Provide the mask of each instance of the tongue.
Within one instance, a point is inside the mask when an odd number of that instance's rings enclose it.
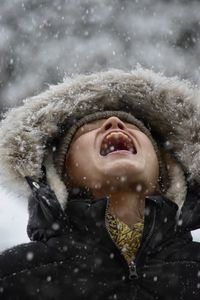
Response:
[[[116,138],[118,139],[110,139],[109,141],[105,141],[102,145],[101,149],[100,154],[104,156],[108,155],[110,153],[117,151],[123,150],[133,152],[132,145],[131,145],[125,140],[121,138]]]
[[[128,150],[128,148],[126,144],[121,140],[121,141],[118,139],[114,141],[111,142],[113,143],[108,143],[108,147],[106,153],[106,155],[113,152],[123,150]]]

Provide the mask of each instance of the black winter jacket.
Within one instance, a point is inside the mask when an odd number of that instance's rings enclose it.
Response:
[[[29,243],[20,245],[6,251],[0,255],[0,299],[5,300],[37,299],[46,300],[77,300],[82,299],[105,300],[109,299],[130,300],[160,299],[167,300],[189,300],[200,299],[200,243],[192,242],[190,231],[200,227],[200,187],[194,183],[190,183],[186,201],[180,214],[176,204],[161,196],[152,196],[146,198],[144,231],[140,248],[130,268],[112,239],[106,227],[105,219],[106,209],[108,205],[109,198],[93,200],[79,194],[70,196],[65,213],[63,212],[53,192],[43,183],[36,183],[27,178],[33,190],[33,195],[30,200],[30,216],[28,228],[29,235],[33,241]]]

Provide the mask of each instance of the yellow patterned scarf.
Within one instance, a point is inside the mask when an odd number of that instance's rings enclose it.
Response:
[[[130,263],[135,257],[136,253],[139,248],[141,241],[141,237],[143,232],[144,224],[144,220],[142,220],[138,222],[134,225],[133,229],[130,229],[128,225],[123,222],[115,216],[114,217],[111,213],[107,212],[107,221],[109,231],[114,241],[121,251],[128,263]]]

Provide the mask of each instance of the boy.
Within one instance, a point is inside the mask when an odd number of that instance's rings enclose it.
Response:
[[[190,231],[199,227],[200,213],[198,164],[199,164],[198,108],[195,90],[176,79],[170,79],[150,71],[139,69],[130,73],[116,70],[79,77],[53,87],[48,91],[24,102],[24,106],[11,110],[2,122],[0,135],[7,133],[0,146],[1,170],[10,181],[19,183],[29,201],[29,221],[27,230],[32,243],[23,244],[6,251],[0,256],[0,282],[2,299],[172,299],[199,299],[199,290],[200,248],[199,243],[192,242]]]

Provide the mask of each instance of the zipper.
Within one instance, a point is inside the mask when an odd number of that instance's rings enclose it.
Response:
[[[115,242],[108,228],[108,224],[107,226],[108,223],[106,218],[108,210],[109,202],[109,197],[105,197],[107,198],[106,211],[105,209],[104,221],[106,230],[110,238],[119,252],[120,252],[122,258],[126,265],[128,270],[129,270],[129,274],[131,273],[133,269],[132,262],[130,263],[132,264],[128,264],[128,263],[125,258],[121,250],[117,244]],[[136,272],[136,265],[135,267],[135,274]],[[134,262],[133,263],[134,265]]]
[[[129,279],[132,279],[130,280],[134,279],[138,279],[138,277],[136,265],[135,261],[133,259],[129,265]]]
[[[156,211],[155,207],[153,207],[153,220],[152,225],[148,234],[146,238],[144,243],[143,244],[141,248],[136,255],[135,259],[135,263],[138,264],[139,258],[140,260],[141,255],[146,247],[149,241],[150,240],[153,233],[154,227],[155,227]]]
[[[153,207],[153,220],[151,228],[146,238],[144,243],[141,248],[136,254],[135,258],[129,265],[129,279],[138,279],[137,268],[138,262],[143,252],[152,236],[155,225],[155,221],[156,213],[155,207]]]
[[[153,233],[155,223],[156,211],[154,206],[153,210],[153,222],[150,230],[145,241],[145,242],[142,247],[136,255],[134,260],[131,261],[129,265],[128,262],[127,262],[121,250],[118,246],[113,239],[112,235],[111,235],[107,225],[106,215],[107,215],[109,203],[109,197],[107,197],[107,201],[105,213],[104,218],[105,226],[108,234],[115,246],[119,251],[123,259],[123,260],[128,268],[129,272],[129,280],[138,279],[137,269],[137,265],[142,253],[144,253],[143,252]]]

